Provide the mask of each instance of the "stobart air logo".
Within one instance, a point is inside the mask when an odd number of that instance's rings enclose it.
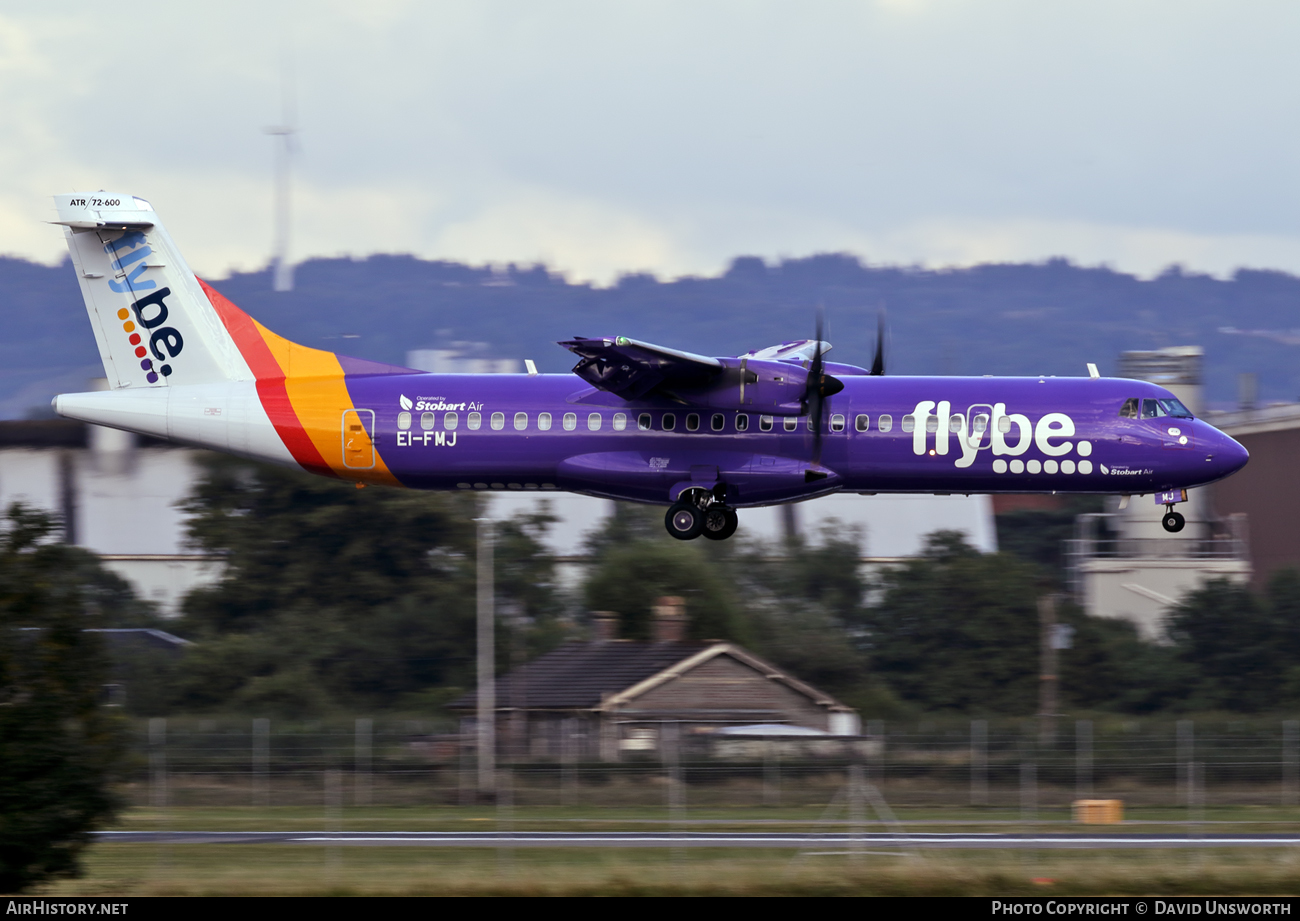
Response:
[[[993,473],[1091,474],[1094,468],[1091,460],[1092,444],[1088,440],[1070,441],[1077,431],[1073,419],[1065,413],[1051,411],[1033,422],[1025,414],[1007,413],[1005,403],[971,405],[966,412],[953,412],[950,401],[922,401],[917,403],[912,415],[903,417],[903,430],[912,433],[914,455],[949,456],[955,447],[960,456],[953,461],[957,468],[970,468],[982,450],[993,454]],[[1046,458],[1021,459],[1033,447]]]
[[[415,402],[404,394],[399,394],[398,401],[400,409],[397,418],[397,447],[432,446],[455,447],[457,442],[457,430],[459,423],[458,411],[471,404],[446,402],[443,398],[431,398],[420,397]],[[444,410],[443,430],[432,431],[436,421],[433,410]],[[412,430],[413,421],[412,409],[421,413],[419,433]]]
[[[120,321],[148,382],[152,384],[173,373],[173,368],[166,360],[178,356],[183,349],[183,337],[174,327],[162,325],[168,321],[168,308],[164,299],[172,294],[169,288],[163,287],[133,302],[130,309],[120,308],[116,317]],[[141,278],[147,266],[145,259],[153,253],[142,232],[131,231],[103,247],[110,257],[110,268],[123,275],[120,280],[109,280],[108,284],[114,292],[132,294],[157,288],[156,281]],[[148,335],[148,348],[144,345],[143,335]],[[156,369],[154,360],[162,362]]]

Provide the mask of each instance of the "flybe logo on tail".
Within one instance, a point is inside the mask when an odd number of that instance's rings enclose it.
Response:
[[[109,281],[110,288],[117,293],[150,290],[156,287],[156,281],[140,279],[148,266],[145,261],[152,253],[152,248],[146,244],[144,234],[138,231],[129,231],[118,239],[107,244],[104,248],[110,257],[110,266],[115,272],[122,273],[122,279]]]
[[[170,313],[165,299],[173,294],[169,287],[163,287],[133,302],[130,309],[122,308],[117,311],[117,316],[148,382],[152,384],[174,372],[167,360],[176,358],[184,349],[183,335],[174,327],[166,324]],[[123,274],[120,280],[110,280],[109,285],[116,292],[134,294],[158,288],[155,281],[140,279],[146,267],[145,260],[152,252],[142,233],[133,231],[104,246],[110,256],[112,269]],[[155,368],[155,361],[162,363]]]

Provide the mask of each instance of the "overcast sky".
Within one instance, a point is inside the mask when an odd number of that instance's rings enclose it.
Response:
[[[270,252],[272,139],[262,129],[280,121],[281,60],[293,62],[301,149],[295,167],[293,256],[402,252],[475,262],[544,261],[578,279],[610,280],[622,272],[716,274],[737,253],[775,257],[848,250],[873,263],[947,265],[1063,256],[1149,274],[1171,263],[1221,274],[1241,265],[1300,270],[1300,4],[1292,2],[893,0],[853,2],[456,2],[224,0],[218,3],[0,3],[0,252],[54,261],[65,251],[48,196],[104,188],[151,199],[196,270],[214,277],[266,264]]]

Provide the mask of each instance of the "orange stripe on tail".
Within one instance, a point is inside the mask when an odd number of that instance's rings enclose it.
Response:
[[[276,359],[263,334],[264,328],[220,293],[199,279],[200,284],[255,376],[257,391],[269,419],[294,459],[305,469],[318,474],[337,476],[307,433],[292,404],[286,386],[287,374]]]

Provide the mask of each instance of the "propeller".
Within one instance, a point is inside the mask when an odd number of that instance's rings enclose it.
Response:
[[[840,380],[825,373],[822,343],[823,339],[824,311],[820,306],[817,311],[814,355],[808,373],[804,401],[812,428],[813,438],[812,460],[815,464],[820,462],[822,436],[825,424],[826,399],[843,390],[844,386]]]
[[[884,347],[886,326],[885,321],[885,310],[883,306],[878,311],[877,337],[875,353],[869,373],[873,376],[883,376],[885,372],[885,364]]]

